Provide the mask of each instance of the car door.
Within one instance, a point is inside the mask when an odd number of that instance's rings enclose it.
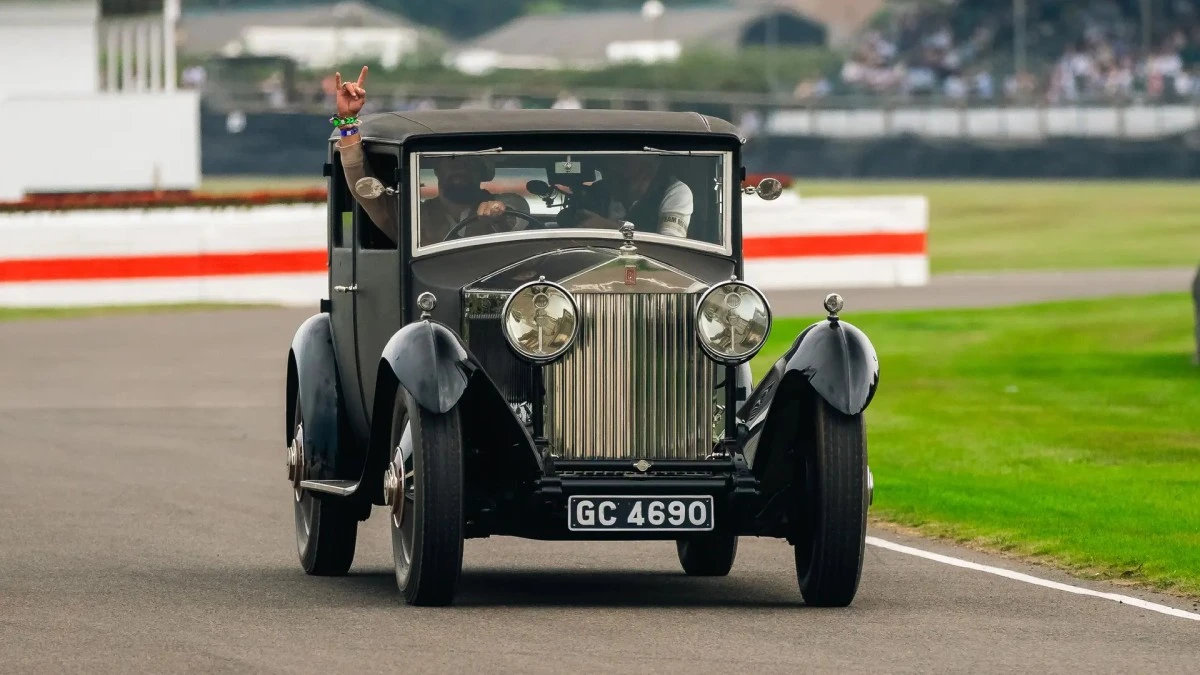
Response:
[[[330,201],[329,216],[330,238],[329,312],[333,331],[334,347],[345,411],[357,438],[366,439],[368,430],[360,380],[358,374],[355,316],[355,304],[357,284],[355,264],[355,221],[356,203],[350,193],[340,162],[340,155],[334,154],[330,184]]]
[[[366,413],[369,418],[375,394],[378,365],[384,348],[390,339],[402,326],[405,297],[402,286],[401,246],[384,234],[363,209],[356,210],[355,248],[357,283],[355,309],[357,332],[357,359],[363,399],[368,403]],[[367,161],[372,174],[386,185],[397,190],[396,195],[380,197],[397,200],[395,231],[401,242],[405,241],[404,196],[398,171],[400,152],[399,147],[378,145],[367,149]]]

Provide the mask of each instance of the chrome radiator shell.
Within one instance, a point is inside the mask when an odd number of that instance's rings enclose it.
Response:
[[[702,459],[710,454],[714,441],[714,402],[717,365],[704,355],[697,344],[694,313],[697,293],[602,293],[576,293],[580,317],[580,332],[574,345],[561,360],[545,368],[545,430],[552,454],[565,459]]]

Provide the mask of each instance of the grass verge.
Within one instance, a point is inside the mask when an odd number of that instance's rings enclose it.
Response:
[[[1195,597],[1200,596],[1200,369],[1190,362],[1195,349],[1191,298],[1183,293],[1149,297],[1066,302],[1000,309],[920,311],[857,314],[845,317],[870,335],[879,353],[882,375],[878,395],[868,411],[870,462],[877,484],[872,516],[927,534],[1047,562],[1085,576],[1126,581]],[[814,318],[777,320],[769,343],[752,365],[758,378]]]
[[[1200,182],[1066,181],[799,181],[797,187],[804,196],[925,195],[930,202],[929,249],[933,273],[1038,269],[1075,269],[1121,267],[1195,266],[1200,260]]]

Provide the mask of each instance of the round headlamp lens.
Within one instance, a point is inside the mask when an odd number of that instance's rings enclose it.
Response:
[[[770,331],[771,319],[769,307],[763,294],[749,284],[734,281],[716,285],[705,292],[700,301],[697,312],[697,328],[699,343],[706,353],[715,360],[729,364],[739,364],[751,359],[763,346]]]
[[[501,317],[504,335],[512,348],[523,358],[538,363],[549,363],[565,353],[574,341],[578,327],[576,303],[568,291],[551,282],[537,281],[523,285],[515,290],[504,305]]]

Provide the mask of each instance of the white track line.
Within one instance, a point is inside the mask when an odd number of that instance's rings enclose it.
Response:
[[[1200,621],[1200,614],[1194,613],[1120,594],[1101,592],[1067,584],[1051,581],[1001,568],[975,563],[898,544],[875,537],[868,536],[865,542],[878,547],[954,566],[983,572],[1035,585],[1054,589],[1070,593],[1101,598],[1180,618]]]

